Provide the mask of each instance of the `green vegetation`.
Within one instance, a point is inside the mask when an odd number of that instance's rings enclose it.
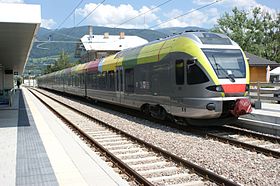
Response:
[[[55,60],[54,64],[46,65],[48,66],[44,69],[43,70],[43,74],[46,74],[57,71],[70,67],[74,66],[80,63],[79,62],[79,61],[74,62],[76,63],[71,63],[70,60],[69,55],[63,51],[60,54],[58,59],[56,60]]]
[[[64,28],[57,30],[52,30],[41,28],[40,29],[37,36],[37,41],[48,41],[50,35],[52,41],[65,41],[78,42],[80,38],[88,33],[88,26],[80,26],[82,27]],[[64,42],[52,43],[53,42],[46,43],[38,47],[39,42],[34,42],[32,50],[30,56],[32,58],[39,58],[56,55],[63,50],[73,57],[74,52],[76,48],[76,43],[62,43]],[[117,35],[121,32],[125,32],[125,35],[135,35],[141,37],[150,41],[165,37],[167,35],[156,30],[138,29],[131,29],[115,28],[103,27],[93,26],[93,33],[98,35],[102,35],[106,32],[109,32],[110,35]]]
[[[66,54],[63,50],[60,54],[58,59],[56,60],[55,61],[53,65],[47,65],[47,67],[43,70],[43,74],[46,74],[57,71],[70,67],[74,66],[80,63],[78,62],[80,61],[74,62],[76,63],[71,63],[69,59],[69,56],[70,55]]]
[[[229,37],[239,44],[242,49],[258,56],[280,63],[280,12],[278,12],[276,16],[272,15],[267,12],[262,12],[260,8],[254,8],[251,13],[248,11],[243,10],[239,10],[235,7],[232,11],[232,14],[226,13],[217,21],[219,23],[211,30],[213,31],[227,34]]]
[[[88,34],[88,26],[82,26],[80,27],[68,28],[64,28],[57,30],[51,30],[43,28],[40,28],[37,37],[37,41],[47,41],[51,35],[51,41],[70,41],[74,43],[52,42],[47,42],[43,44],[39,42],[35,42],[31,51],[28,62],[27,62],[24,73],[24,76],[29,76],[27,75],[35,76],[52,71],[53,69],[57,69],[55,63],[59,58],[59,52],[63,51],[68,54],[69,64],[76,64],[78,59],[74,58],[74,53],[76,48],[76,44],[82,36]],[[108,31],[110,35],[117,35],[121,32],[125,32],[125,35],[135,35],[141,37],[150,41],[167,36],[167,34],[155,30],[139,29],[127,29],[119,28],[99,27],[93,26],[93,33],[101,35]]]

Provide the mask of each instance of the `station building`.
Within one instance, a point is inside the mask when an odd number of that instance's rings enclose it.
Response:
[[[125,49],[134,47],[142,45],[148,43],[148,41],[140,37],[136,36],[127,36],[126,37],[125,32],[120,32],[119,35],[111,35],[107,32],[106,32],[102,35],[94,35],[93,32],[93,27],[89,25],[89,34],[85,35],[80,39],[80,43],[78,43],[75,52],[75,57],[80,58],[82,63],[84,63],[97,59],[105,57],[118,52]]]
[[[280,64],[274,61],[271,61],[267,59],[257,56],[248,52],[245,52],[246,57],[249,58],[250,79],[251,84],[252,83],[257,82],[266,82],[267,70],[271,70],[275,68],[280,66]]]
[[[32,47],[34,41],[40,25],[41,21],[41,9],[40,5],[5,3],[0,3],[0,102],[6,102],[14,87],[14,76],[22,74]]]

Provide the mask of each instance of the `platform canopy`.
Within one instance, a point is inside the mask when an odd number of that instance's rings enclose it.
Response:
[[[33,42],[38,31],[41,21],[41,9],[40,5],[23,4],[17,3],[18,4],[10,3],[0,3],[0,68],[4,68],[6,70],[13,70],[14,74],[18,73],[19,75],[22,74],[24,68],[31,50]]]

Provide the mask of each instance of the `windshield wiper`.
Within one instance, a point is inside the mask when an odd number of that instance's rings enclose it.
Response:
[[[220,69],[222,71],[225,76],[226,74],[226,77],[230,79],[231,82],[235,82],[234,75],[232,74],[228,74],[226,69],[223,68],[220,64],[216,62],[216,57],[215,59],[214,55],[211,56],[213,57],[217,72],[218,72],[218,74]]]

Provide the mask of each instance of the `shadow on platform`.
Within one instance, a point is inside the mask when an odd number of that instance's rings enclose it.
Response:
[[[25,104],[22,92],[22,90],[19,90],[19,104],[18,119],[18,125],[16,126],[21,127],[30,126],[30,125],[27,113],[27,108]]]
[[[34,119],[37,116],[32,116],[31,112],[29,107],[24,100],[23,94],[20,89],[19,96],[19,105],[18,120],[17,137],[16,174],[16,186],[23,185],[21,186],[32,185],[48,185],[57,186],[58,182],[47,154],[43,143],[39,133],[36,126]]]
[[[19,127],[25,127],[30,126],[29,120],[28,117],[26,104],[25,104],[23,95],[21,90],[18,89],[15,94],[14,97],[14,101],[12,106],[10,108],[8,105],[5,107],[1,107],[0,112],[0,128]]]

